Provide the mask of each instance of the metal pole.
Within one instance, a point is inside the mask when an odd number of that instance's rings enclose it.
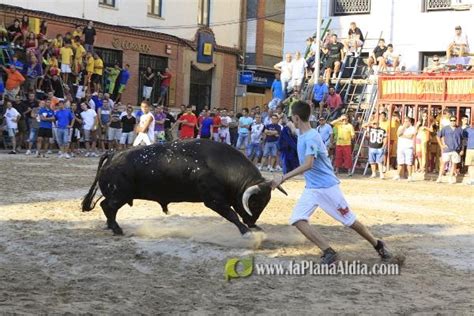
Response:
[[[322,0],[318,0],[317,5],[318,6],[317,11],[317,15],[316,28],[317,26],[316,33],[316,41],[317,39],[316,46],[316,50],[317,52],[315,56],[315,69],[314,74],[316,74],[316,77],[313,76],[313,80],[317,81],[320,75],[320,52],[321,32],[322,8]]]

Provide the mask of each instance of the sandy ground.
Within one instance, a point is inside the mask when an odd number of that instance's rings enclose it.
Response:
[[[296,180],[285,184],[289,197],[276,192],[259,221],[266,233],[248,240],[242,239],[234,226],[199,204],[172,204],[169,215],[164,215],[157,203],[138,201],[133,208],[123,207],[117,215],[126,236],[117,237],[104,228],[105,217],[99,207],[88,213],[80,212],[80,199],[92,181],[98,160],[93,158],[64,161],[56,158],[42,159],[1,154],[0,171],[2,182],[0,189],[0,313],[25,313],[160,314],[165,313],[220,314],[324,314],[348,313],[353,314],[473,314],[474,210],[474,188],[461,185],[436,184],[432,182],[396,182],[358,178],[342,180],[342,187],[347,199],[362,221],[378,236],[382,237],[394,250],[408,256],[399,276],[255,276],[225,282],[223,268],[227,258],[254,255],[255,262],[270,263],[291,260],[319,260],[320,252],[286,224],[292,208],[304,185],[302,181]],[[332,243],[345,259],[372,264],[378,262],[377,255],[366,242],[319,211],[313,215],[312,222]]]

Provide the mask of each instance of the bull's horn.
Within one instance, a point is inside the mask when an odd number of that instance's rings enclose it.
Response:
[[[288,196],[287,192],[280,186],[282,185],[278,185],[277,188],[277,189],[287,196]]]
[[[248,205],[249,199],[252,195],[257,193],[260,192],[260,187],[259,189],[258,185],[255,185],[250,187],[245,190],[242,197],[242,202],[245,210],[250,216],[254,216],[253,215],[250,210]]]

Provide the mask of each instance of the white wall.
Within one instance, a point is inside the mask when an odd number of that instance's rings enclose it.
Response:
[[[198,5],[197,0],[162,0],[162,18],[151,17],[147,15],[147,0],[116,0],[116,8],[101,7],[98,0],[1,0],[2,3],[29,9],[48,12],[60,15],[94,20],[114,25],[136,26],[157,27],[146,29],[169,34],[192,40],[197,29]],[[232,21],[238,21],[240,17],[240,0],[211,0],[211,24]],[[229,47],[238,47],[240,27],[239,23],[212,27],[216,37],[217,44]],[[175,26],[191,26],[178,28]]]
[[[420,52],[439,51],[445,51],[454,34],[455,25],[461,25],[464,33],[469,35],[471,42],[471,50],[474,50],[474,7],[469,11],[454,11],[422,12],[422,0],[372,0],[371,15],[356,15],[336,17],[329,16],[330,10],[329,5],[332,1],[326,0],[323,6],[323,18],[332,18],[331,28],[341,37],[346,37],[350,22],[356,22],[364,34],[368,32],[368,37],[375,40],[368,41],[366,47],[373,48],[381,31],[387,43],[393,43],[395,50],[402,55],[401,63],[409,70],[418,70],[420,66]],[[285,38],[284,51],[293,52],[297,50],[304,51],[305,47],[305,39],[315,32],[317,8],[317,0],[296,0],[287,2],[285,21]],[[463,2],[473,2],[473,0],[464,0]]]

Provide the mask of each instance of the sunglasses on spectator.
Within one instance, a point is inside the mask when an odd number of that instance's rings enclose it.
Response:
[[[439,59],[433,59],[433,62],[439,62]]]
[[[450,120],[450,122],[456,122],[456,120]]]

